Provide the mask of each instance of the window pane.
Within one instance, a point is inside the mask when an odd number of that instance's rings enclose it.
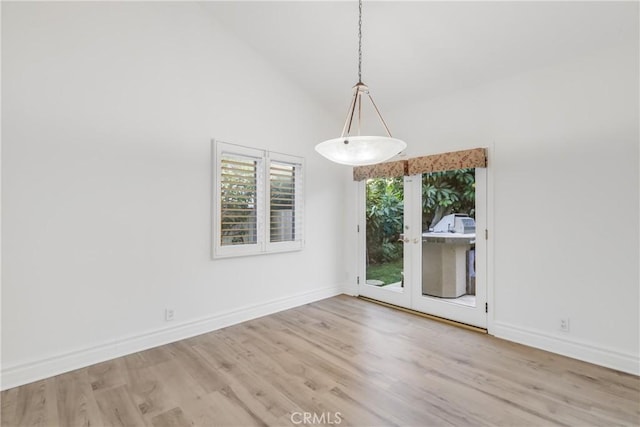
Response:
[[[294,241],[296,234],[295,226],[296,222],[295,214],[296,206],[296,196],[295,192],[296,184],[296,166],[284,163],[271,162],[270,171],[270,242]]]
[[[223,156],[221,163],[221,246],[252,244],[257,244],[257,185],[258,161],[249,158]]]

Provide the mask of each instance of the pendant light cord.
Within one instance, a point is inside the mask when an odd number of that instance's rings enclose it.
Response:
[[[358,82],[362,84],[362,77],[361,79],[362,73],[362,0],[359,0],[359,11],[358,34]]]
[[[371,95],[367,86],[362,81],[362,0],[359,0],[358,44],[358,82],[353,88],[353,96],[347,115],[340,138],[349,137],[355,117],[358,123],[357,133],[360,137],[362,118],[362,95],[365,94],[369,99],[389,138],[392,138],[391,133]],[[348,139],[344,139],[344,144],[348,144]],[[359,112],[356,117],[356,107]]]

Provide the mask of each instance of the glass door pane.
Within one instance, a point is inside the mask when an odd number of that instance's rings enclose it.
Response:
[[[405,235],[408,229],[405,223],[405,177],[396,178],[379,178],[369,179],[364,182],[364,279],[360,286],[360,294],[365,296],[397,305],[408,307],[410,295],[406,290],[406,283],[404,278],[405,264],[405,243],[409,237]]]
[[[397,290],[403,286],[403,245],[404,191],[402,178],[378,178],[366,180],[366,284]]]
[[[476,241],[475,216],[475,169],[460,169],[451,171],[422,174],[422,265],[421,278],[423,295],[445,299],[452,303],[461,304],[476,307],[475,290],[475,245]]]

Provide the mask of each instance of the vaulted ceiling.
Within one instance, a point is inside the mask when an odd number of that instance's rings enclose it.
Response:
[[[369,1],[365,1],[363,8],[363,81],[369,85],[378,103],[386,110],[402,107],[422,98],[436,97],[555,63],[596,50],[637,41],[638,2],[547,2]],[[358,3],[354,0],[311,2],[306,1],[208,2],[203,6],[221,25],[244,41],[331,112],[341,117],[346,110],[351,87],[357,80],[357,33]]]

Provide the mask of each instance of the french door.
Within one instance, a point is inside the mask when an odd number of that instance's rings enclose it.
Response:
[[[485,235],[487,216],[487,176],[484,167],[393,178],[375,178],[360,182],[360,244],[359,295],[486,329],[486,286],[487,247]]]

